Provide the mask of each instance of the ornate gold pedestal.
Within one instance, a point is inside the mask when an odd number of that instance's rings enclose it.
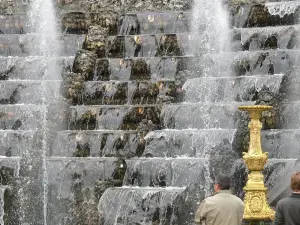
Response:
[[[248,180],[246,186],[244,187],[245,195],[244,204],[245,202],[244,220],[273,220],[275,213],[269,206],[266,199],[267,188],[264,185],[264,177],[262,171],[265,165],[268,158],[268,153],[263,153],[261,146],[261,132],[262,124],[260,121],[262,112],[268,110],[272,108],[272,106],[257,105],[253,106],[242,106],[238,109],[249,112],[251,120],[248,126],[250,130],[250,140],[248,153],[244,153],[243,158],[249,170]]]

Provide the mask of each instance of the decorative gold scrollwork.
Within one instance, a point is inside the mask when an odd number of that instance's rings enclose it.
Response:
[[[245,197],[244,201],[245,203],[244,220],[258,220],[273,219],[275,214],[273,210],[269,206],[267,202],[266,195],[267,188],[265,188],[263,175],[262,171],[266,163],[268,158],[268,154],[262,152],[261,143],[261,131],[262,125],[260,121],[262,112],[268,110],[272,108],[271,106],[256,105],[254,106],[242,106],[238,108],[241,110],[248,111],[250,116],[251,120],[248,126],[250,130],[250,138],[249,149],[247,153],[244,153],[243,158],[250,172],[248,176],[248,180],[246,185],[244,188],[245,193]]]

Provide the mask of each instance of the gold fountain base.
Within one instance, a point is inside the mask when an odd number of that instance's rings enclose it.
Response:
[[[262,125],[260,121],[262,111],[270,110],[271,106],[266,106],[256,105],[254,106],[243,106],[238,108],[241,110],[248,111],[250,116],[251,120],[249,124],[250,134],[250,138],[249,149],[247,153],[244,153],[243,158],[250,172],[248,176],[248,180],[246,185],[244,188],[245,194],[244,205],[245,203],[244,216],[244,220],[274,220],[275,213],[268,204],[266,196],[267,194],[267,189],[264,184],[264,177],[261,170],[263,170],[268,158],[268,153],[262,152],[261,145],[261,131]]]

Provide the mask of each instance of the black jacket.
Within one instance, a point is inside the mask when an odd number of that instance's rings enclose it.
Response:
[[[277,203],[276,210],[275,218],[273,224],[274,225],[300,225],[300,194],[293,193],[290,197],[285,198],[281,200]]]

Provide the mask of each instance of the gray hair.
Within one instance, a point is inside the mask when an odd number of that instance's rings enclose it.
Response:
[[[217,176],[215,180],[215,184],[218,184],[220,186],[221,190],[229,190],[231,186],[231,177],[229,175],[221,174]]]

